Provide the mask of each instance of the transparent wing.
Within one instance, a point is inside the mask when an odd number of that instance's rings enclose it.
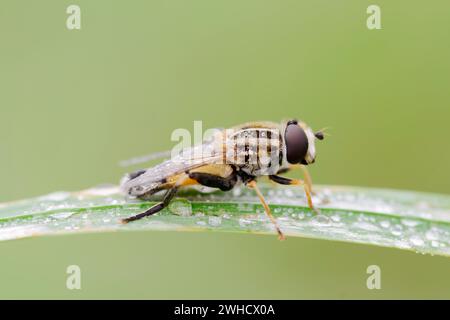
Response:
[[[223,162],[222,149],[223,151],[222,144],[212,140],[210,142],[201,144],[193,147],[182,150],[179,154],[170,156],[171,158],[153,167],[140,171],[138,175],[126,175],[121,182],[121,189],[125,192],[132,195],[139,195],[145,193],[161,184],[161,181],[167,178],[187,171],[200,166],[208,164],[219,163]]]
[[[135,157],[128,159],[119,161],[119,165],[122,167],[126,167],[144,163],[160,159],[169,159],[171,156],[172,151],[171,150],[167,150],[165,151],[155,152],[145,155]],[[215,128],[210,131],[213,132],[220,132],[225,129],[221,128]],[[205,139],[207,141],[211,139],[211,137],[210,136]]]

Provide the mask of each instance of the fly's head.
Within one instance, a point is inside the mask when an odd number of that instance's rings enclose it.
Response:
[[[289,164],[299,164],[308,165],[314,163],[316,158],[315,140],[324,140],[324,133],[320,131],[314,133],[312,129],[305,123],[297,120],[290,120],[285,124],[284,138],[286,149],[286,158]]]

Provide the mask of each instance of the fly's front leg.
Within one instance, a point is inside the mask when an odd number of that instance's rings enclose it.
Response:
[[[305,188],[304,189],[308,203],[309,208],[313,210],[317,213],[318,213],[318,211],[313,205],[310,186],[305,181],[298,179],[292,179],[279,176],[275,175],[269,175],[269,179],[279,184],[286,185],[301,185]]]
[[[311,175],[310,175],[308,170],[305,165],[300,165],[300,169],[302,170],[304,177],[304,181],[308,188],[310,193],[312,194],[314,193],[312,187],[312,182]]]
[[[254,189],[265,210],[266,213],[269,218],[274,225],[276,230],[278,234],[278,239],[281,240],[285,240],[285,237],[278,225],[275,218],[273,216],[269,207],[264,198],[257,185],[255,180],[252,180],[246,184],[248,188]]]
[[[312,187],[312,179],[310,174],[306,166],[305,165],[297,164],[293,164],[295,165],[290,165],[289,168],[283,171],[279,171],[278,174],[280,174],[288,171],[293,169],[300,168],[302,171],[304,178],[304,183],[307,184],[311,194],[314,194]]]

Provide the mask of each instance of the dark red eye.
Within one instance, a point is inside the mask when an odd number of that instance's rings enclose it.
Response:
[[[291,164],[297,164],[301,162],[306,162],[305,157],[307,153],[308,147],[308,139],[306,134],[302,128],[296,124],[288,124],[285,131],[285,138],[287,157],[287,161]]]

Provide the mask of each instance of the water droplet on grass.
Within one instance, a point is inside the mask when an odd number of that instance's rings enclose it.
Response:
[[[330,224],[331,222],[330,218],[324,215],[323,215],[320,214],[313,217],[312,216],[311,223],[318,226],[326,226]]]
[[[241,227],[245,227],[253,223],[251,222],[253,221],[247,220],[249,219],[240,218],[239,220],[239,224]]]
[[[74,212],[73,212],[67,211],[69,212],[62,212],[51,214],[50,217],[56,219],[64,219],[68,218],[74,214]]]
[[[410,227],[414,227],[418,225],[419,223],[418,221],[407,219],[402,219],[401,222],[403,225]]]
[[[185,199],[176,199],[169,204],[169,210],[174,214],[182,216],[187,217],[192,215],[192,206],[189,200]]]
[[[432,230],[428,230],[425,234],[426,239],[431,240],[437,240],[439,239],[439,235],[438,234],[435,230],[431,229]]]
[[[418,246],[423,246],[424,244],[423,238],[422,240],[419,236],[411,236],[409,240],[413,245]]]
[[[247,203],[239,203],[238,206],[238,210],[242,212],[255,212],[255,206],[253,204]]]
[[[236,188],[234,188],[232,192],[234,197],[238,197],[241,196],[242,192],[242,188],[238,187]]]
[[[334,222],[340,222],[341,218],[340,216],[336,214],[336,215],[331,216],[331,220]]]
[[[379,231],[379,227],[374,224],[367,222],[361,221],[363,222],[358,222],[354,223],[354,226],[363,230],[370,231]]]
[[[385,220],[384,220],[380,222],[381,227],[385,228],[389,228],[391,224],[390,223],[389,221]]]
[[[284,193],[285,196],[289,198],[294,196],[294,194],[292,190],[290,189],[286,189]]]
[[[222,222],[222,218],[220,217],[214,216],[210,216],[208,220],[208,223],[212,226],[216,226],[214,227],[220,226]]]
[[[438,241],[434,240],[431,241],[431,246],[435,248],[437,248],[441,245],[440,244]]]

